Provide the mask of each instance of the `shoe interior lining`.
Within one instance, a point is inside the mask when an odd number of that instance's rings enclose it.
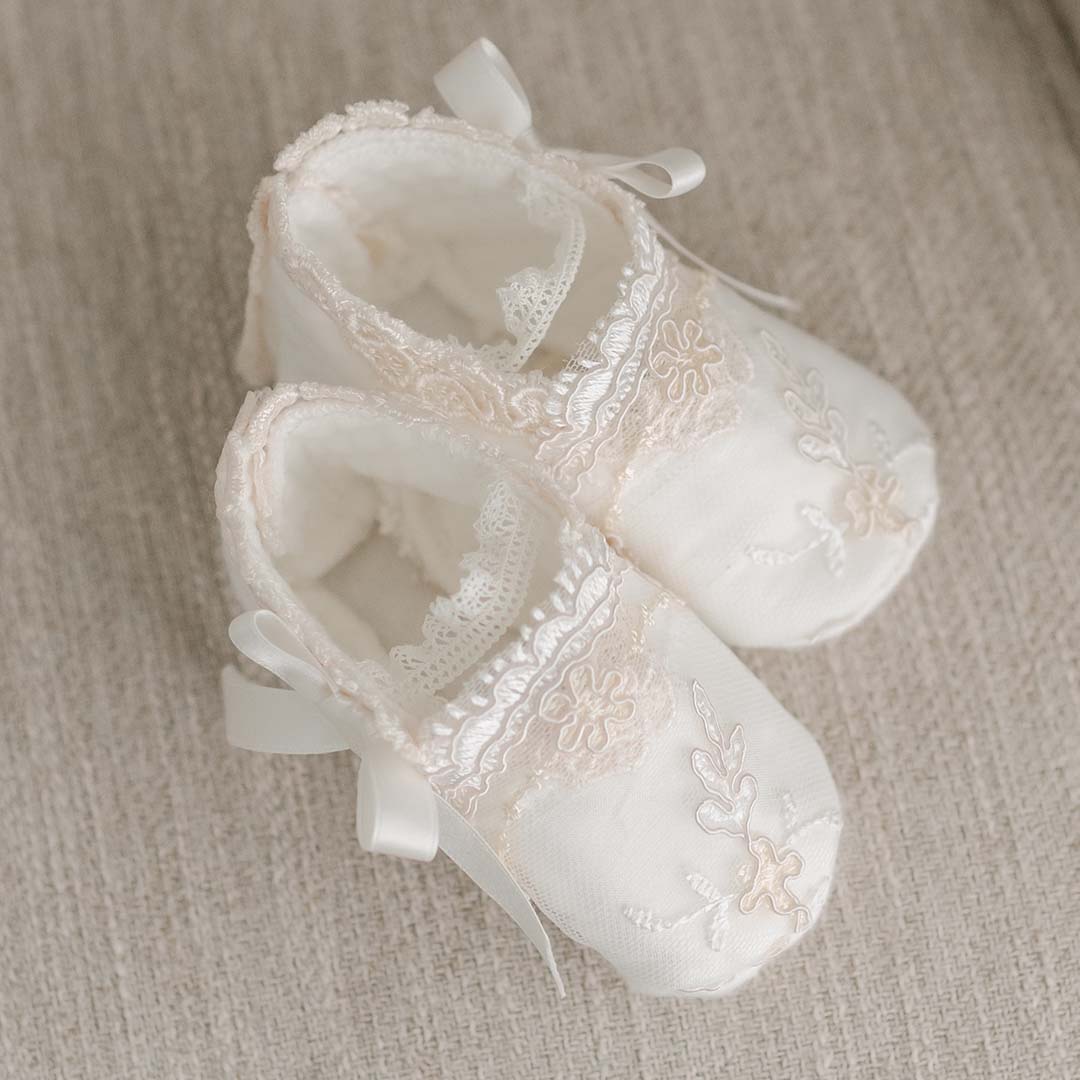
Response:
[[[400,319],[422,335],[480,346],[510,341],[497,291],[510,277],[528,267],[549,268],[561,239],[557,223],[538,224],[528,205],[541,189],[584,224],[584,253],[572,286],[549,326],[543,342],[526,366],[553,371],[562,366],[616,299],[620,276],[631,255],[627,234],[610,209],[574,187],[528,165],[510,151],[446,133],[407,129],[346,133],[318,150],[290,181],[289,214],[296,237],[331,269],[350,292]]]
[[[260,528],[276,569],[340,648],[357,659],[389,663],[393,646],[421,644],[424,619],[436,597],[453,595],[461,581],[461,559],[479,546],[473,526],[493,483],[501,478],[490,461],[464,455],[449,461],[447,445],[421,437],[417,429],[388,418],[329,412],[310,413],[298,419],[279,418],[293,427],[286,438],[270,441],[264,467],[270,470],[269,502],[260,499]],[[553,513],[529,503],[538,514],[540,545],[524,610],[544,601],[559,563],[558,533]],[[457,689],[457,683],[437,689],[440,693]]]

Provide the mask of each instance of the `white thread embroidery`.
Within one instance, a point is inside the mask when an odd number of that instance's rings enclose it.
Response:
[[[750,859],[739,871],[742,892],[728,893],[700,873],[687,874],[687,883],[703,902],[678,918],[666,919],[646,908],[625,907],[622,914],[639,929],[655,932],[670,931],[709,914],[704,933],[709,949],[721,951],[733,908],[746,916],[766,904],[774,913],[792,919],[795,936],[810,927],[811,909],[797,898],[788,881],[800,875],[805,862],[790,845],[791,838],[806,827],[826,821],[822,818],[796,829],[794,803],[787,794],[783,806],[790,835],[779,845],[768,837],[752,831],[751,818],[758,796],[758,780],[744,769],[746,746],[742,725],[736,725],[726,738],[710,700],[699,682],[691,683],[693,705],[712,748],[708,750],[697,748],[691,752],[691,768],[709,797],[700,803],[694,816],[700,828],[711,835],[723,835],[739,840]],[[682,991],[688,993],[720,989],[723,984],[710,988],[701,987]]]
[[[715,373],[725,362],[724,354],[718,346],[704,337],[704,331],[700,322],[694,319],[687,319],[680,324],[673,318],[669,317],[663,320],[659,329],[659,344],[650,358],[650,365],[663,385],[668,399],[674,403],[680,403],[694,396],[702,397],[708,393]]]
[[[635,713],[633,673],[609,670],[601,674],[589,666],[582,665],[572,670],[562,686],[552,693],[544,703],[540,718],[558,728],[558,749],[564,752],[574,752],[583,747],[594,753],[601,753],[617,735],[633,718]]]
[[[746,554],[758,565],[775,566],[792,564],[821,547],[828,569],[834,577],[842,577],[846,562],[848,537],[865,538],[875,533],[905,533],[914,542],[922,528],[920,521],[907,515],[894,504],[900,493],[900,481],[892,466],[895,458],[882,427],[871,421],[871,427],[880,456],[879,464],[853,460],[848,444],[848,427],[841,413],[830,404],[823,376],[815,369],[801,370],[792,363],[780,343],[765,330],[760,334],[768,352],[788,382],[783,391],[785,406],[799,426],[798,452],[812,462],[830,465],[846,476],[846,486],[840,499],[845,518],[837,522],[817,504],[802,504],[798,511],[816,535],[803,546],[794,550],[750,546]]]

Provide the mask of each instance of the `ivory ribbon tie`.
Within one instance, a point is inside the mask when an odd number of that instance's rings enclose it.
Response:
[[[222,671],[227,739],[235,747],[261,752],[289,754],[317,754],[351,750],[360,757],[357,791],[356,826],[358,841],[365,851],[430,862],[440,848],[485,892],[507,912],[540,953],[553,976],[560,997],[565,993],[548,936],[530,901],[493,850],[471,824],[434,792],[427,779],[370,730],[362,715],[350,704],[335,695],[311,654],[277,615],[264,609],[237,616],[228,630],[236,649],[284,682],[290,689],[267,688],[250,682],[232,665]]]
[[[532,109],[521,82],[503,53],[489,39],[481,38],[470,44],[435,74],[433,81],[441,97],[455,115],[475,126],[499,132],[529,147],[542,147],[533,127]],[[650,199],[669,199],[696,189],[706,177],[706,165],[699,154],[685,147],[671,147],[646,156],[628,156],[555,148],[555,152],[578,162]],[[664,242],[682,257],[749,298],[781,310],[797,310],[798,305],[789,298],[757,288],[714,267],[689,250],[650,214],[650,222]]]

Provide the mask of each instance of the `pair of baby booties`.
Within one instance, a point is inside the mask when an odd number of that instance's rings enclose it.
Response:
[[[361,757],[357,827],[365,848],[424,859],[442,847],[510,913],[555,968],[534,904],[568,936],[601,952],[635,990],[658,995],[720,996],[735,989],[816,923],[830,890],[841,824],[840,801],[819,747],[727,646],[797,647],[838,635],[876,608],[905,573],[932,526],[938,499],[928,430],[899,393],[856,363],[748,301],[723,275],[676,259],[630,187],[669,195],[704,175],[690,151],[667,151],[649,161],[668,171],[668,191],[640,161],[544,149],[533,134],[527,100],[502,54],[482,40],[447,65],[436,80],[457,118],[378,101],[327,117],[282,153],[258,190],[249,224],[254,246],[239,369],[250,382],[279,385],[248,395],[218,468],[217,499],[227,567],[243,613],[232,626],[236,644],[293,688],[269,691],[225,670],[229,739],[250,749],[304,753],[354,749]]]

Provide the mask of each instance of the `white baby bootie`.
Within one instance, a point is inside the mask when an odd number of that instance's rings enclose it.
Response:
[[[361,755],[357,823],[361,842],[370,850],[427,860],[441,847],[506,909],[554,967],[549,943],[530,900],[570,937],[601,952],[636,990],[652,994],[710,996],[730,992],[804,934],[818,919],[829,891],[840,829],[840,807],[830,773],[814,740],[683,603],[625,561],[539,471],[403,401],[362,392],[305,385],[249,395],[218,466],[217,498],[227,564],[243,608],[231,631],[239,648],[294,688],[274,691],[246,682],[234,668],[225,672],[228,727],[233,743],[257,750],[305,753],[353,749]]]
[[[877,606],[906,572],[933,524],[937,503],[933,448],[925,426],[897,390],[844,356],[740,296],[760,294],[711,269],[692,266],[665,250],[655,222],[622,183],[655,197],[687,191],[705,175],[700,159],[688,150],[667,150],[645,160],[542,149],[533,134],[528,103],[508,65],[491,43],[477,42],[438,74],[438,86],[462,120],[390,103],[366,103],[325,118],[278,157],[275,174],[259,187],[249,226],[255,244],[240,368],[253,383],[307,380],[389,390],[455,422],[470,424],[520,458],[535,461],[624,554],[690,604],[722,639],[736,645],[795,646],[840,634]]]

